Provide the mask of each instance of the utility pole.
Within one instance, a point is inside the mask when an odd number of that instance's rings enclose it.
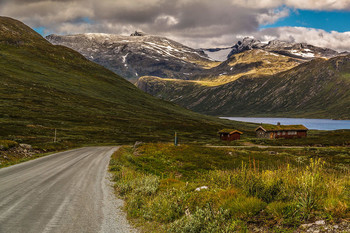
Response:
[[[175,132],[175,134],[174,145],[177,146],[178,145],[178,141],[177,132]]]
[[[57,128],[56,130],[55,128],[54,139],[54,143],[56,143],[56,142]]]

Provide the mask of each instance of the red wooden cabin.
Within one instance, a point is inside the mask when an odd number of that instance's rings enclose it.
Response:
[[[223,140],[228,141],[239,140],[241,135],[243,134],[243,133],[237,130],[231,129],[224,129],[222,130],[221,130],[217,133],[220,135],[220,139]]]
[[[285,138],[299,138],[306,137],[307,135],[308,128],[302,125],[282,125],[279,123],[276,125],[265,125],[259,126],[256,130],[256,134],[258,138],[266,138],[270,139]]]

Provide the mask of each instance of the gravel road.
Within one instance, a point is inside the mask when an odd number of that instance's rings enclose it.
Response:
[[[79,232],[101,232],[106,233],[135,232],[128,224],[124,214],[120,208],[124,202],[116,199],[111,186],[107,169],[111,154],[119,147],[87,147],[55,154],[6,168],[0,169],[0,233],[16,233],[67,232],[72,233]]]

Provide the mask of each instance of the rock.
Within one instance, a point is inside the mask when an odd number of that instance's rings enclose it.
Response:
[[[318,220],[320,221],[316,221],[315,224],[318,225],[325,225],[325,221],[323,220]]]
[[[32,146],[28,144],[19,144],[20,147],[24,149],[31,150],[32,148]]]
[[[299,227],[306,229],[304,228],[308,228],[312,226],[314,224],[310,223],[312,224],[303,224]]]
[[[139,147],[140,145],[144,144],[144,143],[140,141],[136,141],[133,147],[133,149],[135,149]]]
[[[199,191],[203,189],[208,189],[208,187],[206,186],[203,186],[196,188],[195,191]]]

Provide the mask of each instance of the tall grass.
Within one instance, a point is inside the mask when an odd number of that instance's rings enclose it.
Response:
[[[197,165],[192,164],[190,170],[192,174],[181,175],[186,164],[182,156],[190,151],[197,153],[193,147],[174,148],[165,144],[147,144],[136,150],[124,148],[114,154],[111,163],[111,170],[115,170],[116,184],[116,189],[126,200],[126,208],[129,215],[139,221],[153,225],[162,226],[152,230],[156,232],[247,232],[252,225],[259,226],[265,226],[276,225],[283,229],[294,229],[303,223],[320,219],[335,220],[350,217],[349,176],[348,171],[330,170],[325,161],[318,159],[310,159],[307,164],[303,165],[295,163],[280,162],[279,166],[272,169],[262,161],[257,161],[255,157],[238,163],[232,163],[232,167],[222,166],[227,161],[220,159],[218,150],[211,155],[215,158],[210,167],[208,163],[210,159],[209,153],[203,147],[204,157],[208,161],[199,161]],[[141,164],[146,161],[153,170]],[[201,160],[197,155],[193,154],[194,158]],[[231,161],[239,158],[230,157]]]

